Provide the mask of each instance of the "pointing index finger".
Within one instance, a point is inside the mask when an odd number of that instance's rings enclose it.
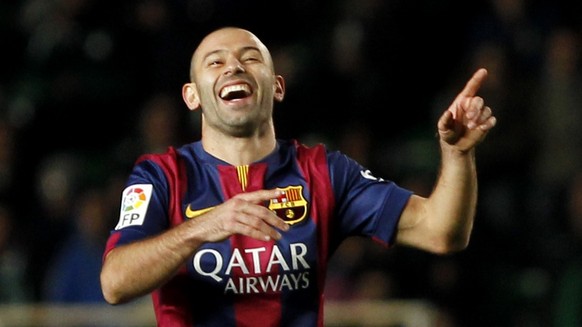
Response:
[[[238,194],[237,197],[253,203],[258,203],[269,200],[273,199],[281,195],[282,191],[277,189],[269,189],[267,190],[260,190],[251,192],[243,193]]]
[[[477,92],[486,78],[488,73],[485,68],[480,68],[475,72],[471,78],[467,83],[462,91],[460,92],[459,97],[470,97],[475,96]]]

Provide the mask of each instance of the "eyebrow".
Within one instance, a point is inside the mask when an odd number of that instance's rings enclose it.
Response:
[[[209,52],[201,58],[202,63],[203,62],[209,57],[215,54],[218,54],[224,52],[228,52],[228,50],[224,49],[218,49]],[[261,54],[261,57],[263,57],[263,55],[259,48],[260,47],[254,46],[244,46],[246,47],[242,47],[239,51],[244,53],[249,51],[254,50]]]

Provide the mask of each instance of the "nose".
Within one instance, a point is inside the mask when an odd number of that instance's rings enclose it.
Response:
[[[232,75],[240,73],[245,72],[245,68],[244,67],[240,62],[240,61],[235,58],[232,58],[226,63],[224,73],[226,75]]]

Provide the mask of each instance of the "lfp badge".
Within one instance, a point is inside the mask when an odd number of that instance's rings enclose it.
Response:
[[[143,224],[148,205],[150,200],[153,188],[151,184],[135,184],[127,187],[123,192],[119,221],[115,229],[117,230],[128,226],[141,225]]]

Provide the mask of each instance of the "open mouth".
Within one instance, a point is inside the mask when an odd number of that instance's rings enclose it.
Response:
[[[239,99],[245,98],[251,95],[251,87],[247,84],[237,84],[231,85],[225,87],[221,90],[219,95],[221,99],[229,101]]]

